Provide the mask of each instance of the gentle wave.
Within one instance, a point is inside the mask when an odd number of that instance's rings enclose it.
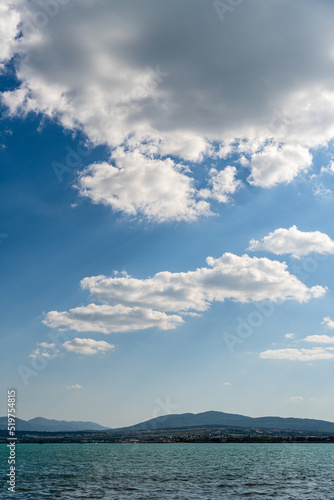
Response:
[[[254,500],[266,498],[320,500],[334,500],[334,444],[108,444],[22,444],[17,446],[17,459],[16,494],[8,493],[6,481],[7,450],[4,444],[0,446],[1,469],[1,498],[44,499],[140,499],[225,500],[241,498]]]

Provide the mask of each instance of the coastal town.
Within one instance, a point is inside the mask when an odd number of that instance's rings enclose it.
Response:
[[[29,432],[25,431],[17,432],[17,443],[38,443],[42,444],[51,443],[79,443],[86,444],[90,443],[97,444],[101,443],[130,444],[135,445],[143,443],[256,443],[334,443],[334,434],[316,433],[312,434],[304,432],[272,430],[256,428],[249,429],[245,428],[199,427],[198,428],[155,430],[136,431],[123,433],[112,431],[54,432]],[[7,437],[5,431],[0,431],[0,443],[5,443]]]

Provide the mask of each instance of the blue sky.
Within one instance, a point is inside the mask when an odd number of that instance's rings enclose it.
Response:
[[[334,361],[333,302],[334,231],[332,222],[334,177],[333,152],[334,123],[330,114],[333,88],[329,65],[334,40],[327,19],[333,7],[327,2],[289,5],[286,1],[255,2],[251,8],[242,3],[224,15],[197,2],[188,19],[178,19],[176,2],[166,12],[161,3],[144,2],[141,7],[115,3],[81,1],[62,5],[55,0],[54,11],[19,2],[14,10],[5,1],[2,14],[9,17],[0,31],[2,38],[0,89],[2,94],[0,232],[2,327],[0,377],[18,391],[18,416],[27,419],[37,416],[70,420],[92,420],[108,426],[123,426],[168,413],[198,412],[212,409],[255,416],[272,415],[333,419],[331,382]],[[286,40],[273,37],[274,19],[288,11]],[[261,52],[255,31],[259,28],[267,43]],[[312,17],[315,23],[307,38],[303,29]],[[193,28],[201,19],[201,46]],[[227,41],[233,32],[234,49],[227,50]],[[5,393],[0,408],[6,412]],[[100,34],[92,41],[97,26]]]

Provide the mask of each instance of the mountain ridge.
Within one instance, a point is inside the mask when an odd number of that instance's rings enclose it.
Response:
[[[200,413],[171,414],[154,418],[141,423],[126,427],[111,430],[121,432],[167,429],[172,429],[192,427],[210,426],[273,429],[291,431],[316,432],[325,432],[334,433],[334,422],[322,420],[305,418],[266,416],[264,417],[252,417],[215,411],[209,411]]]
[[[216,411],[209,411],[198,413],[170,414],[158,417],[130,426],[118,428],[109,428],[93,422],[57,420],[38,417],[28,420],[16,419],[16,430],[30,432],[71,432],[94,431],[106,431],[122,433],[137,431],[164,430],[173,429],[183,429],[197,427],[208,427],[257,428],[284,431],[309,432],[334,434],[334,422],[316,419],[289,417],[266,416],[264,417],[253,417]],[[7,417],[0,417],[0,430],[7,430]]]
[[[16,431],[39,432],[69,432],[109,430],[108,428],[96,423],[92,422],[56,420],[52,419],[48,419],[41,417],[35,417],[34,419],[26,420],[16,418]],[[0,417],[0,430],[6,430],[8,425],[7,417]]]

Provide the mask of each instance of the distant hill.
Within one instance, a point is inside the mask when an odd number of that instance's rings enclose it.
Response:
[[[334,434],[334,423],[321,420],[295,418],[265,417],[253,418],[236,414],[232,414],[215,411],[210,411],[196,414],[191,413],[179,414],[172,414],[155,418],[133,426],[116,429],[112,431],[126,432],[131,431],[187,428],[204,426],[209,427],[213,426],[269,429],[283,431],[298,431],[316,433],[325,433]]]
[[[191,413],[179,414],[172,414],[158,417],[132,426],[115,429],[111,429],[92,422],[51,420],[39,417],[27,421],[16,418],[16,427],[17,431],[43,432],[69,432],[92,431],[105,431],[126,433],[132,431],[139,431],[180,429],[203,427],[247,428],[252,429],[256,428],[283,431],[330,434],[334,434],[334,423],[322,420],[293,418],[269,417],[262,417],[254,418],[236,414],[232,414],[215,411],[210,411],[196,414]],[[7,430],[7,417],[0,417],[0,430]]]
[[[107,428],[95,423],[91,422],[55,420],[52,420],[40,417],[38,417],[27,421],[17,418],[16,419],[16,430],[19,431],[42,432],[68,432],[91,431],[98,431],[107,430]],[[0,430],[7,430],[7,417],[0,417]]]

